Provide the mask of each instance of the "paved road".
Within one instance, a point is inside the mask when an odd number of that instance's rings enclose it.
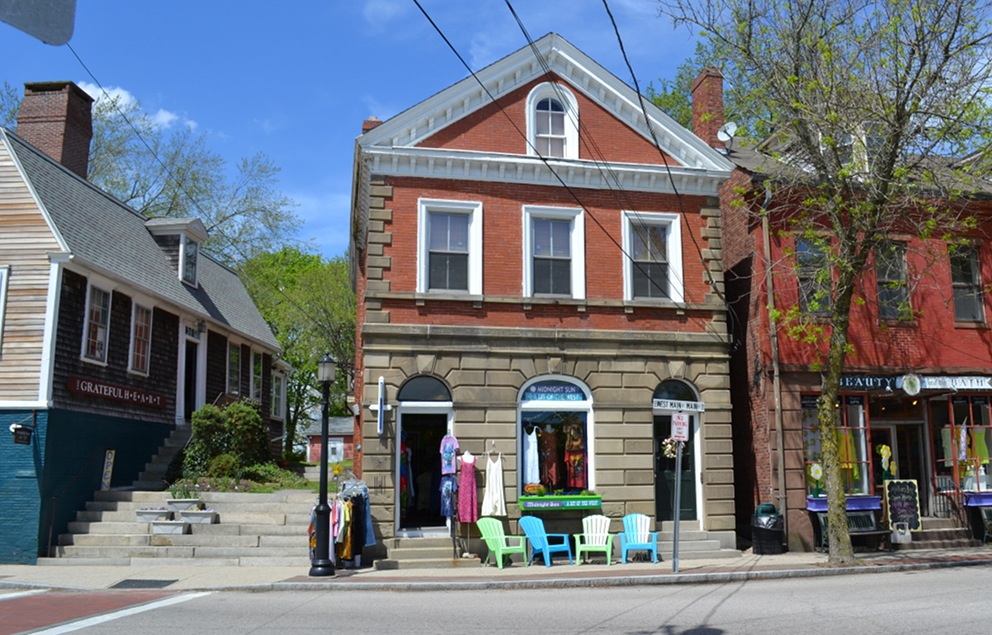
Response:
[[[844,633],[979,633],[992,631],[986,589],[992,577],[992,566],[812,578],[738,581],[707,584],[597,588],[399,592],[340,590],[254,593],[228,592],[193,594],[139,591],[47,592],[0,601],[0,624],[8,625],[8,618],[29,613],[55,627],[34,632],[49,634],[75,632],[95,634],[160,635],[165,632],[277,634],[306,633],[431,633],[446,632],[487,633],[656,633],[665,634],[802,633],[806,635]],[[101,614],[100,621],[72,622],[87,612]],[[114,613],[114,602],[126,612]],[[27,628],[37,629],[42,624],[30,623]]]

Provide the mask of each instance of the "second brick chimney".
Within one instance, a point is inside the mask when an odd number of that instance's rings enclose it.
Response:
[[[723,97],[723,75],[719,69],[709,67],[703,69],[691,87],[692,113],[692,124],[693,132],[711,147],[720,148],[725,147],[723,142],[717,138],[717,133],[724,122]]]
[[[23,139],[81,177],[87,178],[89,152],[92,135],[92,114],[91,109],[93,98],[71,81],[26,83],[24,96],[18,116],[16,132]]]

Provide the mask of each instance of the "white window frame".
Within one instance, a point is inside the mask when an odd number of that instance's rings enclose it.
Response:
[[[286,377],[284,372],[274,371],[271,376],[270,418],[281,421],[285,419],[285,393]]]
[[[483,206],[481,201],[468,201],[433,199],[418,199],[418,244],[417,293],[434,293],[463,294],[467,291],[437,289],[429,290],[429,218],[431,213],[464,214],[469,217],[468,237],[469,241],[468,264],[468,295],[482,296],[483,289]]]
[[[0,354],[2,354],[3,335],[5,320],[5,314],[7,291],[10,269],[9,265],[2,265],[0,268]]]
[[[624,211],[622,215],[622,240],[624,256],[623,279],[625,301],[666,302],[684,303],[684,296],[681,227],[681,216],[676,213]],[[646,225],[666,227],[666,252],[668,271],[669,298],[665,299],[658,298],[634,297],[634,287],[633,234],[635,226]]]
[[[226,361],[227,359],[226,370],[226,391],[228,394],[241,395],[240,389],[241,359],[241,344],[230,340],[228,342]],[[232,389],[232,385],[231,381],[232,377],[232,366],[231,362],[232,358],[232,349],[237,349],[237,358],[236,381]]]
[[[91,279],[87,285],[81,352],[81,360],[101,365],[106,365],[109,353],[110,327],[113,303],[113,290],[94,283]],[[102,356],[92,356],[88,354],[89,334],[91,323],[91,306],[94,290],[98,291],[107,295],[107,309],[103,328],[102,343]]]
[[[539,156],[537,149],[537,128],[535,119],[536,109],[539,102],[547,97],[559,102],[565,110],[564,123],[565,149],[562,157],[546,157],[552,158],[579,159],[578,149],[579,143],[578,127],[579,117],[578,103],[572,91],[562,83],[554,82],[545,82],[534,87],[528,95],[526,104],[527,120],[527,154],[531,156]]]
[[[251,365],[251,373],[250,392],[251,398],[261,403],[262,401],[262,392],[264,376],[264,358],[262,352],[252,351],[250,355]]]
[[[199,243],[190,237],[183,235],[180,243],[179,264],[180,278],[183,283],[196,287],[198,283],[198,263],[200,247]],[[187,256],[190,249],[189,245],[192,245],[193,257],[193,261],[192,272],[187,265]]]
[[[139,302],[133,301],[132,304],[131,327],[131,339],[129,349],[129,372],[147,376],[149,373],[152,343],[153,313],[154,309]],[[138,366],[136,362],[136,352],[138,341],[138,316],[139,310],[147,311],[148,315],[145,357],[143,366]]]
[[[523,206],[523,296],[528,297],[535,297],[533,287],[533,219],[569,220],[572,224],[570,239],[571,261],[571,298],[579,300],[585,299],[585,259],[584,214],[582,208],[569,208],[534,206]],[[567,297],[553,295],[543,296],[539,297]]]

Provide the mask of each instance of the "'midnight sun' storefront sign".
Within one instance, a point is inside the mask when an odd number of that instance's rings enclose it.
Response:
[[[153,408],[164,408],[166,404],[165,396],[160,394],[113,384],[101,381],[71,376],[67,382],[67,388],[71,393],[92,397],[102,398],[118,402],[133,404]]]

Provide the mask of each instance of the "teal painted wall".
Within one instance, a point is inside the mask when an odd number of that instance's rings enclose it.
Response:
[[[35,416],[30,410],[0,411],[0,498],[3,502],[4,511],[0,516],[0,563],[11,564],[32,564],[36,562],[38,546],[36,529],[39,525],[40,511],[40,485],[43,468],[43,451],[47,429],[47,413],[39,410]],[[29,426],[33,422],[36,426],[31,445],[16,445],[8,428],[15,423]]]
[[[37,427],[31,446],[15,445],[7,428],[13,422],[32,417],[30,412],[0,412],[0,493],[10,514],[4,513],[0,521],[0,563],[35,563],[38,556],[48,556],[48,544],[57,542],[59,534],[66,532],[69,524],[100,487],[106,450],[112,449],[116,452],[111,487],[130,486],[172,430],[168,425],[61,410],[38,411]]]

